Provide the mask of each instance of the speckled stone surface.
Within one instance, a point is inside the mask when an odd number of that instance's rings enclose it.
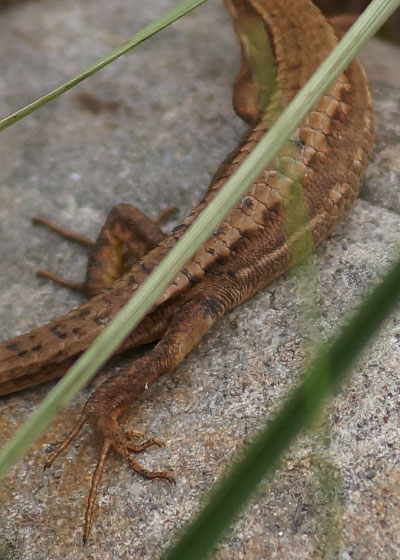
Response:
[[[118,202],[131,202],[153,217],[171,203],[179,208],[178,221],[197,203],[218,163],[237,144],[245,127],[233,114],[230,103],[232,82],[238,65],[238,51],[229,22],[219,2],[213,0],[74,90],[0,135],[0,339],[24,332],[79,304],[80,297],[35,278],[35,268],[49,268],[76,280],[84,277],[85,251],[30,223],[31,217],[41,213],[70,228],[94,237],[111,206]],[[42,467],[52,442],[59,441],[72,425],[91,389],[84,391],[59,416],[0,485],[0,560],[56,560],[157,558],[178,529],[197,512],[205,496],[247,436],[256,429],[265,415],[270,417],[302,371],[304,327],[295,279],[287,275],[224,318],[173,374],[155,386],[125,417],[127,423],[165,441],[165,449],[150,449],[142,459],[147,466],[169,468],[177,477],[176,487],[162,481],[144,482],[116,457],[110,457],[100,490],[91,539],[84,549],[81,544],[82,522],[89,482],[96,457],[96,442],[87,428],[53,468],[43,473]],[[375,558],[400,559],[400,384],[399,319],[396,313],[356,367],[353,376],[313,429],[289,450],[270,486],[265,482],[216,552],[215,558],[226,560],[337,558],[341,560]],[[318,328],[324,338],[333,334],[394,257],[400,234],[400,50],[374,41],[363,53],[372,83],[377,111],[376,145],[363,194],[349,217],[318,251],[321,303]],[[93,2],[32,0],[8,9],[0,15],[0,115],[6,115],[71,77],[173,5],[174,1],[100,0]],[[32,412],[53,384],[49,384],[0,400],[0,445]],[[100,377],[128,362],[117,360],[108,365]],[[94,102],[89,109],[76,95],[83,92]]]

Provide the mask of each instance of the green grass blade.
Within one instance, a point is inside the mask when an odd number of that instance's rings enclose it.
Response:
[[[84,80],[132,49],[199,6],[208,0],[184,0],[173,8],[132,36],[129,40],[95,63],[84,71],[62,85],[30,104],[1,120],[0,121],[0,132],[69,90]]]
[[[228,474],[212,494],[208,503],[195,520],[187,529],[177,545],[164,555],[161,560],[201,560],[209,554],[218,539],[231,522],[266,473],[271,472],[280,456],[297,434],[311,423],[316,416],[325,399],[338,388],[353,362],[400,300],[400,259],[364,302],[356,315],[331,344],[321,347],[316,358],[306,372],[303,384],[289,397],[281,410],[267,428],[262,431],[246,449],[246,455],[230,469]]]
[[[111,354],[151,308],[154,302],[183,265],[197,250],[217,227],[219,223],[230,210],[240,199],[253,181],[257,178],[268,163],[277,153],[284,142],[329,86],[346,67],[359,49],[375,32],[400,3],[400,0],[373,0],[369,7],[327,59],[262,140],[205,210],[201,214],[163,261],[139,289],[132,300],[122,309],[96,341],[80,358],[69,372],[49,394],[38,409],[13,437],[0,452],[0,476],[2,476],[40,434],[55,415],[106,361]]]

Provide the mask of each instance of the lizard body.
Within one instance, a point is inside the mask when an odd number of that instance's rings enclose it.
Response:
[[[323,241],[348,210],[358,194],[364,175],[372,142],[373,120],[370,94],[365,76],[358,62],[353,62],[312,111],[246,195],[206,243],[186,265],[159,299],[152,311],[127,339],[119,351],[158,340],[158,344],[145,355],[135,361],[127,371],[106,381],[90,397],[74,430],[50,460],[50,464],[88,421],[101,438],[100,458],[93,479],[86,515],[85,538],[89,535],[94,501],[106,457],[111,447],[129,462],[133,469],[147,477],[171,478],[168,473],[147,471],[136,462],[130,451],[138,452],[155,442],[151,440],[141,445],[132,445],[116,420],[122,410],[160,376],[173,370],[209,329],[222,315],[280,276],[293,262],[294,257],[290,247],[300,235],[310,233],[315,247]],[[292,0],[224,0],[233,19],[242,49],[241,77],[235,88],[235,110],[252,125],[242,143],[222,164],[213,178],[204,199],[170,235],[164,235],[158,227],[135,209],[127,205],[119,205],[111,212],[90,257],[85,290],[91,299],[69,313],[40,328],[0,344],[0,395],[5,395],[62,375],[95,338],[157,265],[259,141],[270,125],[312,74],[338,41],[333,28],[309,0],[297,0],[295,10]],[[265,104],[261,104],[252,74],[241,26],[246,19],[259,21],[271,42],[276,66],[276,83]],[[308,219],[299,232],[286,222],[285,211],[289,217],[298,191],[302,194]],[[129,269],[123,247],[135,258]]]

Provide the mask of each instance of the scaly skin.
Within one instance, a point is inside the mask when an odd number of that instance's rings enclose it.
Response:
[[[148,477],[172,478],[165,472],[152,473],[142,468],[132,457],[131,451],[139,452],[155,442],[151,440],[139,446],[132,445],[128,436],[119,427],[117,419],[122,410],[163,374],[171,372],[199,341],[219,317],[277,278],[298,258],[298,247],[303,255],[309,238],[315,247],[323,241],[348,210],[359,193],[372,144],[373,116],[367,80],[358,62],[353,62],[285,145],[279,154],[253,185],[248,193],[207,242],[187,264],[159,299],[153,311],[145,318],[119,351],[159,339],[155,347],[143,357],[134,361],[129,370],[105,382],[90,397],[75,428],[58,451],[50,458],[49,465],[88,421],[102,441],[99,460],[93,479],[86,515],[84,539],[89,535],[96,492],[108,451],[112,446],[138,472]],[[32,332],[4,342],[0,346],[0,394],[7,394],[62,375],[126,302],[251,151],[277,116],[304,84],[338,41],[333,29],[310,0],[224,0],[242,44],[242,69],[235,90],[235,108],[240,116],[254,124],[240,145],[219,168],[204,199],[172,234],[166,236],[149,220],[127,205],[120,205],[108,219],[89,262],[86,292],[97,295],[75,310]],[[276,65],[276,84],[265,105],[260,106],[257,84],[252,78],[252,66],[247,57],[242,25],[244,21],[258,22],[271,41]],[[138,260],[118,279],[126,267],[122,249],[123,243]],[[135,238],[135,233],[142,236],[139,244]],[[301,220],[302,211],[308,221]]]

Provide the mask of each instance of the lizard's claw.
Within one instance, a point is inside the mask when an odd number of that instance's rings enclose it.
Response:
[[[151,438],[141,443],[133,443],[129,440],[133,438],[138,439],[144,437],[141,433],[135,430],[129,430],[125,433],[121,428],[113,415],[105,422],[104,420],[95,426],[101,437],[101,444],[97,464],[93,476],[86,509],[83,542],[86,543],[90,533],[94,505],[98,488],[103,472],[106,459],[111,448],[127,461],[133,470],[144,477],[150,479],[159,478],[168,480],[170,482],[175,482],[174,478],[168,471],[152,471],[147,469],[137,462],[132,453],[139,453],[154,445],[163,447],[163,443],[155,438]],[[87,414],[83,413],[73,429],[65,439],[57,450],[51,454],[44,468],[50,467],[63,450],[65,450],[71,442],[80,431],[85,423],[89,419]],[[103,429],[106,425],[107,429]]]
[[[142,437],[135,431],[123,432],[117,422],[112,422],[112,437],[109,436],[110,426],[107,428],[108,435],[103,437],[97,465],[92,480],[85,517],[85,523],[83,539],[85,544],[90,533],[94,504],[96,498],[98,487],[103,471],[106,458],[111,447],[122,457],[126,459],[130,466],[134,471],[148,479],[159,478],[165,479],[171,482],[176,482],[171,474],[166,471],[152,471],[147,469],[135,460],[130,452],[138,453],[142,452],[149,447],[153,445],[162,446],[160,442],[153,437],[141,443],[135,444],[128,441],[132,438]]]
[[[146,443],[146,447],[142,447],[145,443],[141,444],[141,449],[138,449],[139,445],[132,449],[132,451],[137,452],[139,452],[143,450],[152,445],[155,445],[161,448],[165,446],[163,442],[156,438],[151,438],[147,440],[146,439],[145,445]],[[129,429],[124,432],[126,438],[129,439],[144,439],[144,434],[141,432],[134,429]]]
[[[87,419],[86,414],[83,413],[79,418],[77,422],[71,431],[61,444],[50,456],[44,466],[44,470],[45,469],[49,468],[54,462],[59,455],[68,447],[71,442],[78,434],[81,430]]]

